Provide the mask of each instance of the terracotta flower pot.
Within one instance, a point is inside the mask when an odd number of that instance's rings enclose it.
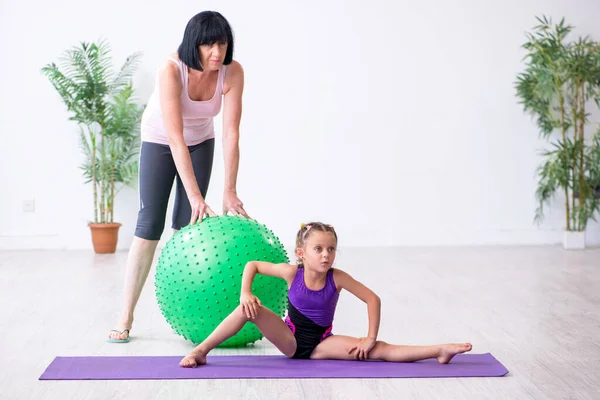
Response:
[[[120,223],[88,223],[91,231],[93,245],[95,252],[100,254],[107,253],[115,253],[118,240],[118,231],[121,225]]]

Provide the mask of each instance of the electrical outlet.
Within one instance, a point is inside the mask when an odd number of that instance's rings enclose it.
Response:
[[[31,200],[23,200],[22,206],[23,210],[23,212],[34,212],[35,210],[35,200],[33,199],[29,199]]]

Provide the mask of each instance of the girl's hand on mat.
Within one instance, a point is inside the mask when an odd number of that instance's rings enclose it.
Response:
[[[229,211],[234,215],[240,215],[245,217],[250,218],[247,213],[243,208],[243,204],[237,195],[236,191],[230,190],[225,190],[223,197],[223,214],[226,215]]]
[[[363,337],[358,340],[354,346],[349,349],[348,354],[355,352],[354,355],[357,360],[366,360],[370,351],[372,350],[376,343],[375,339],[367,337]]]
[[[255,319],[259,311],[259,308],[262,307],[262,304],[258,298],[251,293],[242,293],[240,299],[240,303],[242,307],[242,312],[250,319]]]
[[[217,216],[212,210],[206,203],[202,195],[199,194],[195,195],[189,196],[189,200],[191,208],[191,216],[190,225],[193,225],[197,220],[201,222],[204,218],[205,214],[211,216],[215,217]]]

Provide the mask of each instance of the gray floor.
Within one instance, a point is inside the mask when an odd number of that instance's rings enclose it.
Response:
[[[600,399],[600,248],[568,253],[559,247],[480,247],[476,248],[340,249],[337,264],[377,292],[383,300],[380,339],[401,344],[430,344],[442,342],[471,341],[474,353],[492,352],[509,370],[510,374],[503,378],[441,379],[295,380],[191,380],[169,381],[37,381],[40,375],[56,355],[183,355],[193,347],[172,332],[157,308],[153,290],[153,270],[140,300],[130,344],[123,345],[107,344],[104,340],[118,313],[126,252],[101,256],[85,251],[48,251],[0,252],[0,371],[0,399],[296,399],[374,399]],[[348,293],[343,293],[334,324],[336,333],[360,336],[367,332],[366,308]],[[277,349],[262,340],[254,348],[235,350],[215,350],[215,354],[277,354]]]

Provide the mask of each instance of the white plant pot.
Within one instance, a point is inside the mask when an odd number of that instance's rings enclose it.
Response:
[[[571,250],[576,250],[585,249],[585,231],[564,231],[564,238],[563,243],[564,249]]]

